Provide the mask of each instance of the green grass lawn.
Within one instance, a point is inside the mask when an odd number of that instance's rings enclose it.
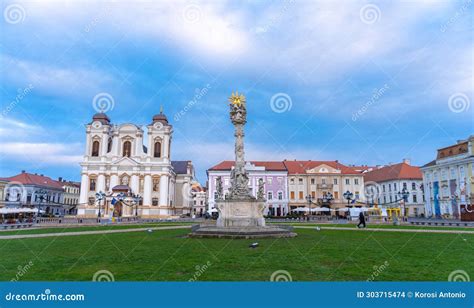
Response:
[[[37,228],[37,227],[30,229],[21,229],[0,231],[0,239],[2,236],[11,235],[36,234],[55,233],[71,232],[90,231],[111,230],[118,229],[132,229],[136,228],[157,227],[162,226],[185,225],[191,225],[194,223],[184,222],[157,222],[155,223],[133,224],[116,224],[102,225],[90,226],[64,225],[64,227],[44,227],[44,226]]]
[[[465,270],[474,278],[474,235],[401,233],[387,232],[363,232],[328,230],[318,231],[297,228],[298,237],[291,239],[234,240],[226,239],[195,239],[186,237],[188,230],[162,230],[151,233],[143,232],[65,237],[6,240],[0,242],[0,280],[10,280],[18,274],[19,268],[33,262],[20,281],[89,281],[98,270],[107,270],[113,273],[116,281],[187,281],[194,277],[204,281],[268,281],[272,273],[278,270],[286,270],[291,274],[293,281],[365,281],[377,271],[376,281],[446,281],[449,274],[455,270]],[[257,240],[261,246],[253,250],[247,246]],[[387,268],[381,270],[375,269],[383,265]]]

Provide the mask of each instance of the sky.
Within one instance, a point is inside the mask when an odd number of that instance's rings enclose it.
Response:
[[[72,180],[80,180],[80,162],[84,154],[85,126],[97,111],[104,108],[114,124],[133,123],[146,126],[162,107],[173,127],[172,160],[193,160],[198,180],[205,185],[207,169],[223,160],[233,160],[233,127],[229,119],[228,97],[236,90],[247,97],[248,121],[246,128],[246,160],[338,160],[344,164],[379,165],[410,158],[413,165],[424,165],[436,157],[436,149],[453,144],[474,134],[474,20],[474,1],[139,1],[42,1],[1,1],[0,39],[0,89],[1,103],[0,140],[0,177],[12,176],[24,170]]]

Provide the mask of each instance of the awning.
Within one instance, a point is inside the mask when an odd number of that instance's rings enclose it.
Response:
[[[0,214],[9,214],[26,213],[38,213],[38,209],[34,208],[0,208]]]

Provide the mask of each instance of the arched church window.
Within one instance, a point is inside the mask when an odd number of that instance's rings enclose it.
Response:
[[[107,148],[107,153],[111,152],[112,148],[112,138],[110,137],[109,136]]]
[[[123,144],[123,157],[130,157],[131,155],[131,142],[129,141],[125,141]]]
[[[100,146],[99,141],[94,141],[92,145],[92,151],[91,156],[95,157],[99,156],[99,148]]]
[[[159,158],[161,157],[161,142],[155,142],[154,149],[154,157]]]

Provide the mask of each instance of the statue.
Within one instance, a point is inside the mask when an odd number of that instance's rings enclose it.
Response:
[[[258,182],[258,188],[257,199],[260,200],[265,200],[264,193],[264,182],[262,178],[260,178]]]
[[[219,175],[219,177],[217,177],[216,184],[217,200],[223,200],[223,190],[222,179]]]
[[[231,172],[231,186],[229,190],[229,198],[235,200],[254,199],[250,194],[248,186],[249,179],[245,167],[244,136],[244,126],[246,123],[246,117],[247,113],[246,108],[246,100],[245,96],[237,92],[232,94],[229,99],[230,103],[230,118],[235,128],[235,165]]]

